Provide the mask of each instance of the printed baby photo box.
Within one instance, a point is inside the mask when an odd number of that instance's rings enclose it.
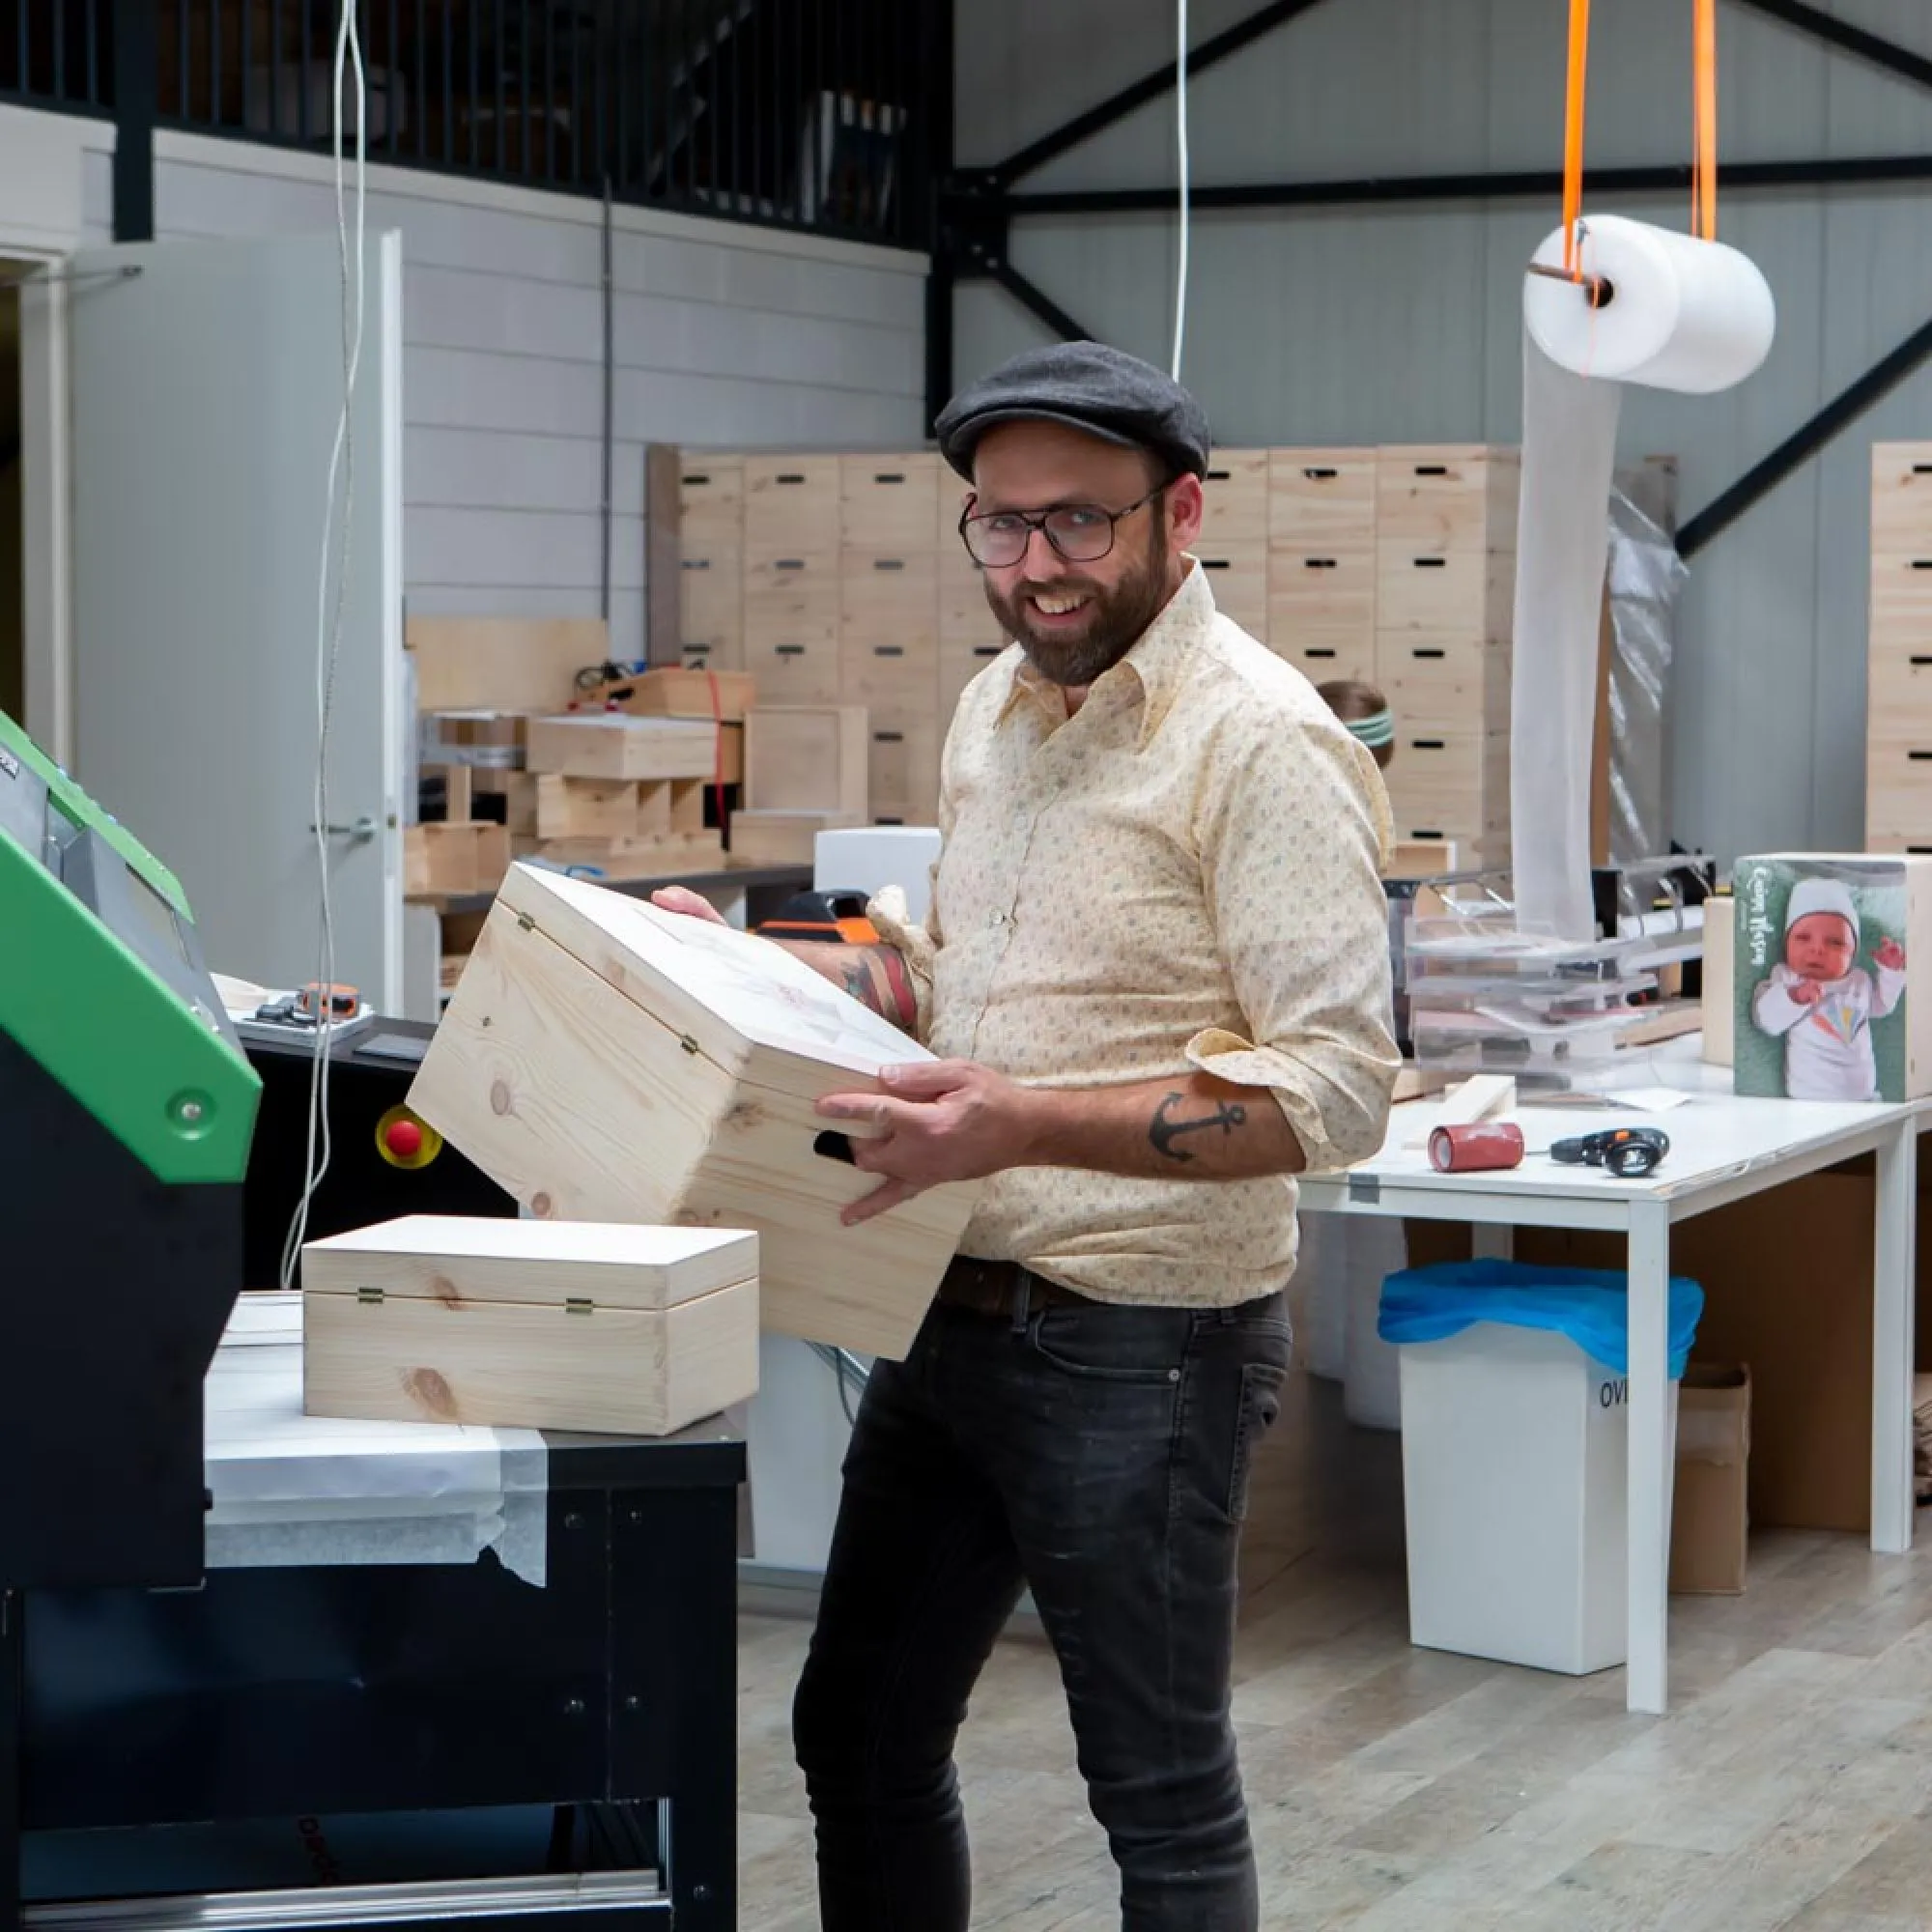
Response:
[[[511,867],[411,1089],[410,1106],[537,1218],[740,1228],[760,1236],[760,1320],[778,1332],[897,1360],[907,1351],[972,1212],[977,1185],[936,1187],[861,1225],[842,1226],[840,1209],[881,1183],[850,1163],[842,1127],[814,1113],[814,1102],[831,1093],[873,1091],[882,1065],[933,1057],[916,1041],[769,940],[676,914],[575,877],[520,865]]]
[[[1932,963],[1932,856],[1787,853],[1740,858],[1734,870],[1734,1088],[1739,1094],[1814,1100],[1898,1102],[1932,1093],[1932,992],[1925,980]]]

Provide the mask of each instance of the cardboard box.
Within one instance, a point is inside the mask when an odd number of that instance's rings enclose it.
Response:
[[[410,1092],[411,1108],[538,1218],[751,1229],[760,1235],[760,1313],[767,1327],[864,1352],[902,1358],[963,1233],[979,1189],[958,1184],[932,1189],[866,1223],[844,1227],[840,1210],[880,1184],[849,1161],[849,1140],[815,1112],[814,1101],[833,1092],[874,1092],[883,1065],[930,1060],[927,1050],[778,946],[741,931],[677,916],[582,880],[516,866],[504,882]]]
[[[1921,977],[1932,965],[1932,858],[1857,854],[1776,854],[1740,858],[1734,869],[1734,1091],[1747,1095],[1846,1101],[1900,1101],[1932,1094],[1932,997],[1910,998],[1908,977],[1915,957]]]
[[[1745,1589],[1747,1558],[1750,1378],[1748,1367],[1690,1363],[1679,1392],[1670,1556],[1669,1590],[1679,1594],[1740,1594]]]
[[[307,1243],[302,1256],[304,1411],[316,1416],[660,1435],[674,1432],[755,1394],[758,1378],[758,1241],[749,1232],[420,1214]]]

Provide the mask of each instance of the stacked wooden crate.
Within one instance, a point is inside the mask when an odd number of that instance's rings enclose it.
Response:
[[[813,455],[686,451],[681,475],[681,661],[685,666],[749,671],[758,708],[863,707],[867,714],[866,812],[879,822],[928,822],[936,811],[941,728],[964,681],[958,668],[999,653],[998,636],[954,529],[961,491],[931,452]],[[748,791],[756,794],[756,773],[748,771]]]
[[[1403,841],[1453,840],[1463,860],[1507,860],[1509,673],[1518,459],[1514,450],[1476,447],[1233,448],[1216,452],[1207,482],[1207,518],[1195,553],[1222,611],[1318,682],[1351,677],[1379,683],[1395,707],[1400,744],[1388,780]],[[864,706],[868,716],[867,815],[882,822],[929,820],[935,810],[940,746],[961,691],[1005,646],[956,529],[964,488],[933,453],[781,455],[685,451],[682,473],[682,662],[753,672],[758,707]],[[748,805],[754,802],[758,774],[748,769]]]
[[[1932,443],[1878,443],[1872,453],[1871,560],[1868,644],[1868,702],[1866,850],[1893,852],[1932,852]]]
[[[642,878],[723,866],[721,834],[705,830],[703,793],[717,767],[717,726],[708,721],[590,711],[528,720],[526,765],[534,777],[536,830],[529,851],[554,864],[594,866],[611,878]]]
[[[1509,851],[1509,750],[1511,642],[1520,461],[1517,452],[1478,446],[1383,448],[1378,451],[1376,474],[1376,678],[1396,712],[1397,749],[1387,779],[1400,839],[1447,839],[1487,866],[1506,863]]]

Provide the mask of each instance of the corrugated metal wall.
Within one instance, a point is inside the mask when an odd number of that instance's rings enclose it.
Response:
[[[1506,203],[1195,216],[1185,373],[1226,442],[1514,440],[1520,429],[1520,267],[1558,215],[1554,206]],[[1873,440],[1932,434],[1932,368],[1903,386],[1697,557],[1684,609],[1674,703],[1673,832],[1718,852],[1861,841],[1868,448]],[[1561,156],[1565,15],[1560,0],[1329,0],[1196,80],[1189,96],[1195,183],[1556,167]],[[1623,420],[1626,455],[1672,452],[1681,460],[1681,511],[1693,513],[1932,314],[1932,191],[1741,191],[1719,200],[1719,234],[1758,262],[1779,299],[1779,337],[1767,367],[1732,395],[1700,400],[1630,392]],[[961,161],[990,163],[1172,55],[1173,10],[1099,0],[984,0],[961,14],[958,131]],[[1761,15],[1720,9],[1720,139],[1724,161],[1922,152],[1932,145],[1932,95]],[[1050,216],[1017,225],[1012,262],[1090,329],[1165,364],[1170,340],[1177,227],[1169,216]],[[1690,0],[1624,0],[1594,10],[1588,159],[1597,166],[1684,160],[1690,156]],[[1146,186],[1176,179],[1171,94],[1018,184],[1024,188]],[[990,284],[968,284],[957,297],[956,372],[962,379],[1042,334],[1035,321]],[[1830,12],[1932,55],[1932,8],[1923,0],[1824,0]],[[1195,43],[1249,12],[1251,0],[1195,0]],[[1683,226],[1689,208],[1672,196],[1618,205],[1645,218]]]

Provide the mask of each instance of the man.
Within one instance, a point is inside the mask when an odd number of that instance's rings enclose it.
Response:
[[[973,485],[960,528],[1012,645],[963,695],[944,753],[933,903],[923,926],[888,893],[873,909],[884,946],[798,948],[823,971],[925,1038],[941,1060],[888,1071],[884,1094],[833,1096],[820,1111],[869,1127],[855,1155],[880,1187],[847,1212],[855,1220],[949,1179],[985,1181],[961,1251],[906,1361],[875,1366],[857,1417],[815,1634],[794,1708],[795,1743],[816,1822],[822,1921],[828,1932],[966,1932],[971,1872],[952,1752],[974,1683],[1023,1589],[1030,1589],[1061,1669],[1090,1801],[1119,1864],[1127,1932],[1254,1932],[1257,1882],[1229,1712],[1238,1543],[1252,1454],[1274,1415],[1291,1350],[1282,1291],[1294,1264],[1294,1173],[1360,1158],[1381,1143],[1395,1070],[1381,861],[1391,830],[1375,763],[1298,673],[1218,613],[1189,549],[1201,530],[1208,438],[1198,404],[1151,366],[1091,343],[1022,355],[954,399],[937,424],[942,454]]]

